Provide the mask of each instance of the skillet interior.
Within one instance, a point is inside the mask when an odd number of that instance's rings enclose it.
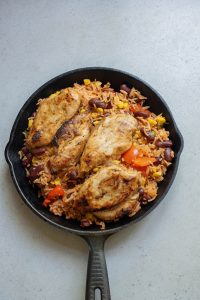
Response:
[[[160,95],[146,83],[134,76],[118,70],[106,68],[83,68],[64,73],[47,82],[41,87],[29,98],[20,111],[15,121],[11,132],[10,139],[6,147],[5,153],[6,159],[9,165],[12,178],[17,189],[22,198],[29,207],[33,209],[33,211],[45,220],[54,225],[80,235],[103,235],[113,233],[123,228],[133,222],[137,222],[157,206],[164,197],[169,189],[176,175],[180,155],[183,148],[183,139],[178,129],[171,113],[167,105]],[[97,79],[105,83],[109,81],[115,90],[119,90],[119,86],[123,83],[133,86],[149,99],[145,103],[151,106],[151,110],[157,114],[162,113],[166,117],[168,124],[165,128],[171,132],[170,138],[174,144],[173,149],[175,152],[175,158],[171,166],[170,166],[164,179],[159,185],[158,195],[155,201],[143,207],[136,215],[131,218],[125,218],[115,223],[106,224],[106,230],[101,231],[95,226],[88,229],[82,229],[77,222],[68,220],[54,215],[46,209],[42,207],[38,200],[37,189],[32,187],[29,183],[25,175],[25,171],[19,158],[18,152],[22,147],[24,137],[22,133],[27,127],[27,120],[35,110],[38,99],[46,97],[58,90],[68,86],[72,86],[74,82],[82,83],[84,78],[88,78],[91,80]]]

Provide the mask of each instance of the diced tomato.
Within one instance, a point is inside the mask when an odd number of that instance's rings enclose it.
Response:
[[[50,199],[51,199],[64,196],[64,192],[63,188],[59,185],[57,185],[54,189],[49,192],[47,198]]]
[[[155,158],[151,157],[144,156],[142,157],[138,157],[133,161],[133,165],[136,166],[140,167],[144,167],[148,166],[154,162],[155,162]]]
[[[150,111],[139,104],[134,104],[136,105],[130,106],[131,113],[132,112],[134,113],[138,111],[148,112],[146,113],[150,114]]]
[[[147,176],[149,172],[149,170],[148,166],[141,167],[139,166],[132,165],[133,168],[139,171],[145,176]]]
[[[130,110],[134,113],[134,112],[143,110],[143,108],[140,104],[136,104],[132,106],[130,106]]]
[[[47,198],[43,201],[42,205],[46,207],[48,207],[49,204],[55,201],[56,201],[57,198],[62,197],[64,196],[64,192],[63,188],[59,185],[58,185],[48,193]]]
[[[133,144],[131,147],[131,148],[122,155],[122,158],[124,162],[130,165],[135,169],[142,172],[143,175],[146,176],[148,175],[149,170],[148,166],[155,162],[157,160],[153,157],[143,156],[144,154],[142,150],[138,150]]]
[[[127,163],[130,164],[135,160],[139,153],[138,149],[134,147],[136,146],[132,145],[131,148],[124,153],[122,155],[123,160]]]

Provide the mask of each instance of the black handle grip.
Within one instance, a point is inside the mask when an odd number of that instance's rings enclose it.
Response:
[[[104,244],[107,237],[108,236],[88,236],[90,237],[85,237],[85,239],[89,245],[90,247],[88,262],[87,276],[86,285],[86,295],[85,299],[88,300],[95,300],[95,289],[99,289],[101,293],[101,300],[111,300],[107,269],[104,252]]]

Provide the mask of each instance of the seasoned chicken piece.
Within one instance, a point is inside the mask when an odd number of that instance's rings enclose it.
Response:
[[[47,145],[51,142],[58,129],[59,129],[63,122],[68,120],[72,118],[77,111],[80,105],[80,97],[76,92],[69,88],[61,90],[60,94],[40,100],[38,106],[36,114],[33,120],[33,123],[27,135],[26,140],[26,146],[30,149]]]
[[[101,209],[109,208],[118,204],[124,201],[131,194],[136,191],[140,185],[141,176],[140,173],[133,169],[127,169],[125,166],[117,164],[112,164],[106,167],[102,167],[97,173],[91,176],[81,185],[76,187],[69,195],[64,197],[63,200],[69,208],[73,208],[76,210],[84,212],[96,210]]]
[[[138,193],[134,193],[134,194],[130,196],[123,202],[112,207],[113,208],[93,212],[93,215],[98,218],[104,221],[116,221],[126,215],[130,217],[134,215],[140,210],[141,206],[140,207],[140,202],[138,201],[139,195]]]
[[[132,133],[136,130],[137,126],[137,120],[132,116],[128,114],[114,114],[105,118],[99,126],[95,128],[88,141],[84,150],[82,157],[81,156],[80,172],[85,173],[100,165],[105,164],[108,160],[113,159],[111,160],[119,159],[122,153],[123,153],[131,147],[132,141]]]
[[[89,116],[90,115],[82,114],[76,116],[70,120],[64,123],[58,131],[53,141],[58,146],[55,149],[55,154],[50,159],[50,165],[52,170],[56,171],[67,168],[76,164],[78,161],[83,151],[85,145],[90,133],[91,124]]]

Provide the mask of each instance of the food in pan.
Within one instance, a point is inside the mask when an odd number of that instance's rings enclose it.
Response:
[[[83,84],[75,83],[73,87],[68,87],[54,93],[47,98],[38,100],[37,109],[28,120],[28,127],[25,133],[24,145],[19,153],[29,181],[38,188],[42,206],[50,210],[53,214],[78,221],[82,227],[86,228],[94,224],[98,224],[102,230],[107,222],[117,221],[124,216],[133,216],[140,210],[142,206],[156,199],[158,188],[158,183],[163,180],[168,167],[174,156],[172,148],[172,142],[169,138],[169,132],[164,128],[166,120],[162,114],[158,115],[154,114],[149,107],[145,105],[146,97],[133,87],[122,84],[117,92],[107,83],[103,85],[100,81],[85,79]]]

